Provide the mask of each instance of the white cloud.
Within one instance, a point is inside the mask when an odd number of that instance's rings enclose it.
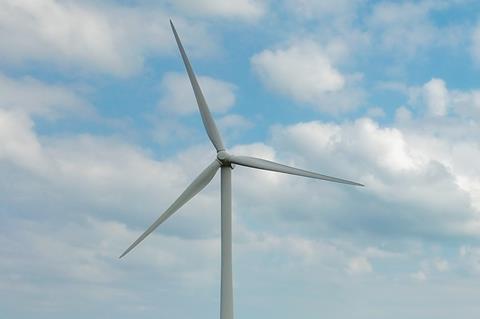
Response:
[[[177,114],[189,114],[198,112],[198,108],[192,88],[187,75],[179,73],[170,72],[165,74],[161,83],[162,97],[159,103],[161,108]],[[212,112],[226,112],[235,104],[235,86],[227,82],[206,76],[198,76],[198,80],[210,109]]]
[[[331,216],[333,223],[343,223],[352,218],[356,221],[352,227],[358,227],[358,223],[363,223],[354,217],[360,209],[365,220],[381,218],[383,227],[374,222],[368,227],[371,232],[382,231],[387,227],[391,233],[400,229],[404,236],[413,231],[414,236],[424,236],[432,232],[439,236],[474,236],[478,228],[479,173],[461,159],[473,158],[479,143],[472,141],[458,141],[421,126],[416,122],[404,127],[383,127],[370,119],[360,119],[352,123],[335,124],[316,122],[301,123],[285,127],[276,127],[273,131],[272,142],[279,157],[293,158],[297,167],[311,168],[324,174],[336,176],[365,183],[367,188],[345,193],[352,205],[346,205],[342,210],[336,201],[344,202],[343,192],[322,189],[329,194],[316,204],[324,206],[325,215],[330,210],[337,212]],[[358,208],[357,204],[353,204],[358,196],[377,202],[376,209]],[[293,185],[289,187],[291,194],[281,192],[280,198],[294,200],[292,196],[299,196],[300,190],[292,191]],[[309,218],[304,227],[313,224],[320,228],[330,218],[323,215],[323,221],[314,224]],[[305,210],[315,206],[315,198],[302,201]],[[431,221],[428,226],[417,220],[427,218]],[[460,122],[451,125],[456,125],[456,129],[461,129],[464,123]],[[376,213],[375,210],[383,206],[386,211]],[[340,210],[349,217],[337,217]],[[303,181],[295,187],[302,189]],[[387,211],[393,213],[378,217]],[[465,156],[459,154],[471,154]]]
[[[8,218],[8,227],[3,226],[0,238],[6,245],[1,248],[1,252],[4,257],[0,262],[0,292],[13,297],[12,304],[42,313],[49,310],[47,304],[52,304],[56,314],[69,313],[72,309],[83,305],[84,311],[89,308],[84,303],[122,301],[122,310],[118,309],[119,313],[126,310],[135,312],[135,307],[141,306],[145,307],[158,306],[158,300],[145,298],[145,289],[155,289],[161,281],[162,288],[176,294],[181,290],[186,297],[189,291],[203,288],[206,292],[217,287],[213,276],[217,272],[219,256],[219,239],[185,239],[156,233],[148,238],[150,244],[144,245],[120,261],[118,256],[132,241],[138,235],[138,231],[129,230],[124,224],[112,221],[104,221],[88,217],[80,220],[62,220],[56,223],[51,220],[47,223],[31,220],[27,221]],[[163,307],[168,308],[167,301]],[[35,264],[30,261],[35,258]]]
[[[445,271],[449,270],[449,264],[447,260],[443,259],[437,259],[434,261],[434,265],[437,271],[441,272],[445,272]]]
[[[306,148],[308,145],[315,146],[314,154],[320,155],[325,150],[331,151],[335,148],[345,143],[345,150],[353,155],[365,157],[370,163],[374,163],[391,171],[400,171],[414,169],[419,166],[422,162],[421,158],[410,150],[401,131],[394,128],[382,128],[375,121],[368,119],[359,119],[355,123],[340,125],[325,124],[317,122],[300,123],[289,127],[278,138],[286,133],[289,142],[296,140],[300,141],[298,145]],[[356,144],[349,145],[354,137]],[[377,154],[383,154],[379,158]]]
[[[410,105],[417,108],[425,108],[428,116],[440,118],[446,116],[450,112],[465,119],[476,121],[480,118],[480,89],[471,89],[467,90],[453,89],[449,89],[446,82],[442,79],[438,78],[433,78],[421,86],[413,87],[406,87],[398,90],[408,96]]]
[[[32,130],[33,126],[33,121],[27,116],[21,112],[8,111],[0,109],[0,160],[10,162],[13,164],[27,168],[36,172],[43,171],[46,164],[44,156],[42,152],[41,146]]]
[[[468,245],[464,245],[459,248],[459,253],[461,260],[463,263],[467,271],[472,272],[476,274],[480,273],[480,248],[478,247]]]
[[[468,91],[457,90],[453,90],[449,92],[449,96],[451,101],[452,107],[456,113],[461,115],[467,118],[476,119],[476,120],[480,119],[480,89],[477,89]]]
[[[181,123],[174,118],[163,118],[161,119],[156,119],[154,122],[154,128],[151,133],[153,137],[156,142],[162,145],[175,144],[180,142],[186,140],[193,138],[196,132],[190,127]]]
[[[342,89],[345,84],[345,80],[342,74],[332,66],[328,58],[318,45],[310,41],[295,44],[285,49],[270,50],[266,50],[252,57],[252,64],[266,85],[271,86],[273,89],[284,90],[298,99],[312,100],[319,93],[335,91]]]
[[[477,65],[480,65],[480,25],[479,23],[473,31],[471,41],[472,39],[471,50],[471,54],[473,59]]]
[[[437,79],[441,85],[420,84],[416,103],[433,112],[444,109],[442,101],[447,100],[445,116],[420,116],[411,104],[397,109],[395,123],[385,124],[390,118],[327,122],[309,122],[274,127],[268,140],[231,147],[233,153],[251,155],[366,183],[367,188],[356,188],[235,166],[234,175],[234,243],[236,295],[246,317],[299,317],[298,308],[307,313],[322,311],[326,317],[347,317],[353,306],[359,317],[422,317],[455,316],[464,311],[462,318],[475,318],[479,311],[477,306],[480,248],[468,244],[477,241],[480,227],[480,167],[471,161],[480,157],[478,116],[479,90],[449,90],[443,80]],[[7,317],[39,317],[98,318],[108,309],[113,317],[156,316],[159,308],[166,317],[189,318],[198,313],[212,314],[218,312],[219,236],[219,205],[218,178],[156,231],[126,259],[117,260],[117,256],[170,204],[214,154],[208,143],[171,153],[134,145],[122,131],[110,136],[72,133],[61,125],[61,134],[35,127],[37,117],[61,119],[66,115],[88,113],[89,106],[74,87],[45,83],[29,78],[13,79],[0,75],[0,243],[0,291],[3,297],[0,306]],[[34,61],[51,61],[59,57],[61,66],[81,65],[87,69],[116,74],[134,72],[149,50],[168,50],[167,44],[145,45],[143,50],[122,54],[120,44],[79,56],[50,39],[31,43],[45,46]],[[316,47],[332,73],[340,76],[344,84],[325,86],[310,95],[327,100],[337,94],[346,94],[356,83],[339,66],[351,49],[334,46]],[[112,1],[99,7],[78,2],[55,2],[53,8],[88,8],[116,18],[111,21],[130,21],[134,10],[138,19],[155,15],[157,11],[139,13],[134,1],[127,1],[133,10],[123,8],[125,16],[107,12]],[[156,137],[164,144],[173,136],[188,139],[196,132],[162,117]],[[227,130],[227,136],[253,126],[249,120],[235,113],[219,117],[219,127]],[[220,105],[219,112],[228,111],[235,100],[235,89],[227,84]],[[199,12],[198,14],[250,20],[248,11],[233,12]],[[317,10],[344,10],[345,1],[316,4],[307,0]],[[183,94],[190,96],[191,111],[197,110],[188,81]],[[290,48],[267,50],[272,56],[291,53]],[[366,114],[381,117],[383,112],[372,108]],[[465,243],[457,258],[450,253],[457,250],[459,243]],[[24,64],[29,54],[21,53],[18,62]],[[424,281],[423,285],[412,285],[408,278]],[[317,105],[288,93],[293,99]],[[359,303],[381,307],[357,307]],[[105,58],[113,53],[119,60]],[[137,27],[127,24],[133,33]],[[152,41],[159,41],[152,32]],[[418,259],[424,260],[417,269]]]
[[[350,260],[348,265],[347,272],[351,274],[359,274],[370,273],[374,270],[373,269],[369,261],[366,257],[355,257]]]
[[[53,118],[70,113],[77,113],[91,114],[94,112],[90,105],[75,92],[75,90],[61,85],[52,85],[46,84],[36,79],[29,77],[18,79],[13,79],[0,74],[0,108],[14,111],[43,116],[44,117]]]
[[[170,0],[173,6],[189,14],[196,15],[230,18],[231,19],[237,19],[250,21],[255,20],[263,16],[266,11],[266,1],[260,0],[241,0],[233,1],[211,0],[192,1],[184,0]]]
[[[122,76],[130,75],[142,68],[145,58],[149,55],[171,51],[175,46],[168,22],[168,14],[160,8],[135,6],[121,6],[105,4],[100,5],[89,2],[82,2],[45,0],[33,1],[7,1],[0,2],[0,51],[4,62],[23,64],[30,62],[45,62],[75,70],[99,71]],[[186,44],[195,46],[195,53],[207,52],[212,46],[212,42],[202,25],[189,25],[178,19],[177,26]]]
[[[444,1],[427,1],[379,2],[374,5],[371,15],[367,19],[368,26],[374,39],[371,43],[380,43],[380,47],[403,58],[413,56],[420,50],[431,48],[433,46],[453,46],[458,45],[464,40],[465,34],[465,29],[454,26],[440,26],[436,25],[431,17],[432,13],[439,11],[445,11],[456,4],[454,2]],[[378,45],[373,48],[378,50]]]
[[[368,109],[366,113],[367,117],[378,118],[384,118],[386,115],[383,109],[379,107],[372,107]]]
[[[358,6],[363,0],[349,0],[327,1],[303,0],[287,0],[286,3],[288,9],[291,10],[302,17],[307,18],[314,19],[325,18],[325,16],[341,17],[353,15]]]
[[[237,137],[246,131],[254,127],[254,123],[248,119],[238,114],[228,114],[218,120],[218,124],[219,128],[222,133],[222,136],[231,137]]]
[[[219,125],[225,129],[237,129],[242,130],[250,128],[253,126],[253,123],[246,118],[238,114],[230,114],[223,117],[219,120]]]
[[[426,281],[428,278],[428,274],[423,271],[419,271],[415,273],[414,273],[411,275],[413,279],[418,280],[416,281],[422,282]]]
[[[402,123],[409,122],[412,118],[412,114],[410,110],[404,106],[400,106],[402,107],[398,107],[395,111],[395,121],[398,123]]]
[[[138,218],[144,218],[143,223],[152,220],[160,208],[170,204],[202,169],[202,164],[206,164],[210,159],[207,150],[201,149],[190,156],[170,161],[159,162],[154,160],[144,151],[114,137],[97,137],[89,135],[67,136],[60,138],[38,136],[34,129],[34,122],[25,114],[0,109],[0,173],[5,176],[10,176],[0,183],[2,201],[14,206],[19,205],[33,214],[39,210],[44,214],[55,215],[64,209],[76,211],[80,202],[83,209],[99,210],[108,215],[110,211],[116,211],[117,218],[127,218],[133,212],[139,212]],[[197,199],[197,209],[207,202]],[[200,166],[187,165],[193,158]],[[42,208],[44,200],[48,202],[49,211]],[[15,202],[19,197],[26,199],[19,203]],[[200,224],[209,220],[205,216]],[[12,188],[11,179],[16,182]],[[183,165],[192,169],[182,169]],[[164,196],[158,197],[158,192]]]
[[[448,103],[449,105],[448,97],[449,99],[448,92],[445,82],[442,79],[434,78],[428,82],[424,84],[423,89],[423,93],[428,112],[429,115],[436,116],[445,116],[447,113]]]
[[[359,104],[362,98],[362,92],[357,89],[351,87],[351,82],[355,82],[356,77],[342,74],[333,64],[327,52],[314,42],[309,40],[294,43],[285,48],[272,50],[268,49],[254,55],[251,59],[252,67],[264,85],[272,90],[301,102],[312,104],[322,111],[335,114],[351,110]]]
[[[412,55],[419,48],[428,46],[433,40],[435,30],[428,20],[428,14],[430,7],[425,1],[417,3],[408,2],[400,3],[382,2],[377,4],[374,8],[369,20],[370,25],[373,30],[378,30],[382,46],[387,49],[395,51],[398,50]]]

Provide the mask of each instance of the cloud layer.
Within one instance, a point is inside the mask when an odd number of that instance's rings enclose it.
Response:
[[[265,86],[281,94],[292,98],[298,101],[310,104],[327,113],[341,113],[357,107],[362,97],[362,91],[351,87],[355,81],[355,77],[343,74],[336,69],[326,51],[313,41],[307,40],[291,44],[287,47],[273,50],[265,50],[253,56],[251,62],[253,68]]]
[[[185,318],[218,316],[220,256],[219,176],[125,259],[116,258],[170,204],[216,155],[201,125],[194,97],[182,67],[167,21],[172,17],[190,56],[202,58],[201,86],[230,152],[255,156],[367,184],[365,189],[235,166],[233,176],[235,305],[238,318],[317,318],[319,313],[330,318],[477,318],[480,268],[480,166],[474,161],[480,157],[480,90],[476,80],[478,12],[473,1],[407,1],[396,3],[357,1],[316,2],[307,0],[219,2],[215,0],[154,2],[150,0],[111,2],[41,0],[37,1],[3,1],[0,5],[0,178],[0,309],[8,318]]]

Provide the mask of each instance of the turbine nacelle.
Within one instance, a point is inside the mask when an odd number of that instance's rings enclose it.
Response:
[[[227,152],[224,150],[220,150],[222,151],[217,152],[217,159],[223,167],[224,166],[232,166],[232,164],[230,160],[231,159],[231,155]]]

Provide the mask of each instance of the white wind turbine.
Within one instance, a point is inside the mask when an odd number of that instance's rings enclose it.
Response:
[[[233,297],[232,262],[231,201],[231,172],[233,164],[259,169],[318,179],[363,187],[362,184],[338,178],[328,176],[304,170],[249,156],[238,156],[227,153],[217,128],[210,112],[195,75],[172,21],[169,21],[192,86],[205,129],[217,152],[215,160],[206,168],[200,174],[162,215],[136,240],[130,246],[119,258],[123,257],[142,241],[162,223],[199,192],[212,180],[219,168],[221,169],[221,286],[220,319],[233,319]]]

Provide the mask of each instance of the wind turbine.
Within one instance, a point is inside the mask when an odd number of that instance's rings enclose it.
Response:
[[[138,239],[133,242],[119,258],[123,257],[141,242],[162,223],[199,192],[212,180],[219,168],[221,169],[221,286],[220,319],[233,319],[232,247],[231,216],[232,211],[231,200],[231,172],[233,164],[264,170],[277,172],[358,186],[364,186],[362,184],[338,178],[307,171],[258,158],[247,156],[238,156],[230,154],[226,151],[220,135],[209,109],[195,75],[176,30],[170,19],[170,24],[192,86],[206,132],[217,152],[217,156],[212,163],[203,170],[200,174],[175,201]]]

